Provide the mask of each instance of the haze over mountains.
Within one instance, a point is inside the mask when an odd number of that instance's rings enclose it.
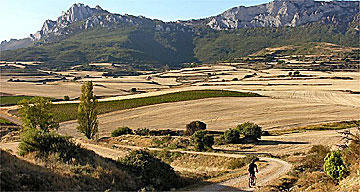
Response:
[[[16,50],[3,52],[1,60],[13,61],[20,60],[34,60],[52,63],[80,64],[90,62],[116,62],[128,64],[138,64],[142,66],[158,67],[166,64],[173,66],[187,62],[211,62],[219,60],[228,60],[254,52],[268,46],[281,45],[314,41],[324,41],[349,46],[358,46],[359,32],[359,1],[332,1],[328,2],[308,0],[276,0],[270,3],[248,7],[241,6],[230,9],[219,15],[203,19],[186,21],[166,22],[155,20],[140,16],[123,15],[111,13],[98,6],[92,8],[81,3],[75,4],[55,21],[46,20],[40,30],[27,38],[19,40],[3,41],[1,45],[1,50]]]

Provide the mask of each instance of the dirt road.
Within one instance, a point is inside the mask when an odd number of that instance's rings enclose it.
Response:
[[[258,171],[260,171],[257,175],[257,187],[255,188],[249,188],[248,185],[248,175],[243,175],[239,177],[235,178],[219,183],[217,183],[194,189],[196,191],[254,191],[255,189],[265,185],[271,181],[279,177],[287,172],[291,169],[291,164],[288,163],[279,159],[269,158],[260,158],[260,161],[265,161],[269,164],[264,168]]]

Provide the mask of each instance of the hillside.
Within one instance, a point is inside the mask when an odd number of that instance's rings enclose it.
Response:
[[[81,4],[75,4],[54,21],[46,20],[41,30],[31,36],[32,42],[29,47],[15,50],[2,51],[1,60],[8,61],[40,61],[45,63],[42,68],[60,69],[80,64],[87,64],[93,62],[106,62],[123,64],[125,70],[140,69],[158,69],[167,66],[175,68],[181,67],[182,63],[230,61],[256,52],[267,47],[290,45],[309,42],[324,42],[333,43],[343,46],[359,47],[359,2],[346,1],[340,2],[321,2],[309,0],[297,1],[278,0],[265,4],[249,7],[240,6],[226,11],[220,15],[204,19],[172,22],[165,22],[140,16],[122,15],[111,13],[98,6],[94,8]],[[6,46],[16,48],[22,46],[13,46],[8,42]]]

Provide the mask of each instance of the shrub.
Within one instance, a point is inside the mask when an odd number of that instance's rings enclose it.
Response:
[[[261,127],[255,123],[245,122],[245,123],[238,125],[236,129],[238,130],[240,134],[244,135],[245,139],[245,140],[249,140],[258,141],[256,140],[261,139],[262,131]]]
[[[186,125],[186,135],[190,136],[194,134],[197,131],[201,130],[205,130],[206,128],[206,124],[204,122],[198,121],[192,121],[192,122]]]
[[[54,154],[61,160],[65,162],[70,162],[74,158],[76,158],[81,151],[80,145],[76,145],[76,144],[70,141],[68,137],[61,136],[54,132],[45,132],[40,130],[34,129],[27,129],[23,131],[21,137],[21,141],[19,145],[19,154],[23,156],[31,152],[36,152],[37,154],[36,156],[40,158],[45,157],[46,159],[49,155]]]
[[[183,156],[183,154],[179,152],[171,152],[167,150],[163,149],[165,150],[158,151],[154,151],[153,154],[157,157],[159,158],[163,161],[167,163],[171,163],[172,162],[176,159],[182,156]]]
[[[258,159],[257,156],[253,155],[249,155],[251,156],[247,156],[244,158],[237,158],[232,160],[228,162],[228,168],[231,169],[236,169],[241,168],[245,166],[250,163],[251,163],[252,160],[254,160]]]
[[[64,96],[63,100],[65,101],[69,101],[70,99],[70,97],[68,96]]]
[[[324,159],[329,152],[330,154],[330,148],[326,146],[320,145],[314,145],[310,150],[307,155],[303,162],[303,166],[311,171],[321,171],[324,163]]]
[[[137,129],[134,131],[136,135],[145,136],[149,135],[150,134],[150,130],[147,128],[140,128],[138,129]]]
[[[235,144],[240,142],[240,134],[238,130],[234,129],[230,129],[224,132],[224,139],[225,143],[231,144]]]
[[[117,137],[123,135],[129,134],[133,134],[132,128],[131,130],[129,127],[121,127],[115,130],[111,133],[111,137]]]
[[[191,138],[191,142],[192,142],[194,146],[196,151],[205,151],[212,150],[212,146],[214,143],[214,137],[210,135],[207,134],[207,131],[203,130],[199,130],[194,133]]]
[[[347,175],[347,169],[340,151],[334,151],[327,154],[324,160],[324,167],[323,165],[324,170],[327,174],[327,175],[336,180],[339,181]]]
[[[153,156],[148,152],[143,150],[131,151],[125,158],[119,160],[121,164],[122,164],[136,176],[141,182],[143,186],[140,187],[144,188],[153,189],[161,191],[169,190],[177,185],[177,181],[179,178],[171,166],[163,162],[159,159]]]

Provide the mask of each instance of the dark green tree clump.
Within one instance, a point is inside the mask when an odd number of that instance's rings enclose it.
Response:
[[[198,121],[192,121],[192,122],[186,125],[186,132],[185,134],[189,136],[193,135],[195,132],[201,130],[205,130],[206,128],[206,124],[204,122]]]
[[[238,125],[236,129],[238,130],[241,135],[243,135],[245,140],[249,140],[258,141],[256,140],[261,139],[262,132],[262,128],[258,125],[254,123],[246,122],[245,123]]]
[[[214,138],[211,134],[210,136],[207,131],[203,130],[198,130],[200,131],[197,131],[192,135],[191,140],[192,144],[193,144],[196,151],[207,151],[212,150],[212,146],[214,143]]]
[[[92,139],[97,134],[98,130],[98,123],[96,105],[97,107],[97,101],[96,97],[93,92],[93,85],[91,81],[87,81],[89,82],[86,82],[82,85],[81,90],[80,103],[78,107],[78,121],[79,125],[77,128],[80,132],[84,134],[88,139]]]
[[[20,110],[19,110],[24,129],[36,129],[47,132],[47,131],[56,129],[59,127],[59,123],[55,120],[55,117],[53,113],[51,113],[51,105],[52,105],[51,101],[42,97],[35,97],[27,101],[26,99],[22,100],[18,103],[20,106]]]
[[[62,160],[64,162],[70,162],[73,158],[77,157],[82,150],[80,146],[70,141],[69,137],[60,136],[60,135],[54,132],[46,132],[35,129],[27,129],[22,133],[21,137],[21,141],[18,148],[19,150],[19,154],[23,156],[31,152],[37,152],[36,156],[40,158],[47,158],[51,154],[56,154],[58,160]]]
[[[223,136],[225,143],[231,144],[235,144],[240,142],[240,134],[238,130],[234,129],[230,129],[226,131],[225,131]]]
[[[112,132],[111,135],[113,137],[117,137],[123,135],[129,134],[133,134],[132,128],[131,130],[129,127],[121,127],[117,129]]]
[[[170,187],[176,186],[179,179],[179,177],[175,172],[171,166],[163,162],[159,159],[153,156],[147,151],[140,150],[130,152],[127,156],[120,160],[121,165],[122,164],[136,176],[141,182],[143,186],[141,187],[147,190],[157,190],[161,191],[170,190]]]
[[[21,107],[19,111],[22,118],[23,126],[23,130],[21,134],[21,141],[18,148],[20,155],[25,155],[31,152],[36,152],[36,156],[45,158],[52,154],[56,154],[59,160],[66,162],[68,162],[78,154],[81,150],[80,146],[75,144],[67,137],[61,136],[52,130],[59,128],[59,123],[55,120],[54,116],[50,111],[51,105],[52,105],[50,101],[41,97],[35,97],[30,100],[24,100],[18,103]]]

